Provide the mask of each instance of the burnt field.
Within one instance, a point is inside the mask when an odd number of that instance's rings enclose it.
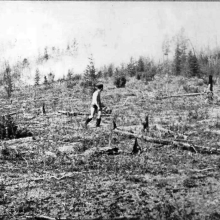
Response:
[[[162,96],[167,96],[186,93],[182,86],[184,79],[176,77],[157,77],[146,85],[140,81],[131,80],[126,84],[126,88],[114,88],[111,82],[104,83],[104,90],[102,95],[103,103],[113,110],[111,115],[103,114],[101,128],[95,128],[95,118],[86,130],[83,126],[90,107],[90,96],[85,94],[77,84],[73,89],[67,89],[64,84],[55,84],[49,87],[28,88],[14,92],[11,102],[5,99],[1,99],[0,106],[2,116],[10,112],[16,112],[12,116],[14,121],[20,128],[30,131],[33,135],[29,137],[7,140],[1,140],[0,157],[0,219],[130,219],[219,219],[220,191],[220,123],[217,84],[214,88],[215,97],[212,103],[205,101],[205,95],[175,97],[163,99]],[[143,122],[147,114],[149,121],[149,130],[143,131]],[[65,110],[76,114],[63,114]],[[202,92],[204,87],[196,85]],[[113,121],[118,128],[113,129]],[[44,102],[45,112],[41,111]]]

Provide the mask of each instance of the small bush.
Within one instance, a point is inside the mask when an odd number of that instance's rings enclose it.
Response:
[[[18,127],[16,125],[12,119],[12,117],[10,116],[4,116],[1,118],[0,125],[0,139],[9,138],[14,138]]]
[[[82,75],[78,74],[74,74],[72,77],[73,82],[74,81],[81,80],[82,79]]]
[[[126,77],[124,76],[116,76],[114,80],[114,85],[118,88],[124,88],[126,84]]]
[[[204,80],[202,79],[198,79],[197,84],[197,86],[203,86],[204,84]]]
[[[184,85],[183,88],[186,93],[199,93],[200,91],[199,92],[199,87],[197,86],[188,85]]]
[[[6,116],[1,117],[0,124],[0,140],[7,138],[9,139],[20,138],[31,136],[33,136],[33,134],[25,128],[22,128],[18,129],[18,127],[15,122],[13,118],[9,115],[4,115]]]
[[[144,75],[140,72],[137,72],[136,75],[136,79],[138,80],[142,80],[140,79],[144,76],[141,75]]]
[[[72,80],[71,81],[67,81],[67,88],[69,89],[73,89],[77,84],[77,82]]]

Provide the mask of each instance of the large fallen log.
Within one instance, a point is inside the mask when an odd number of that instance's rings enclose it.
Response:
[[[176,97],[192,96],[205,95],[207,94],[203,92],[201,93],[193,93],[181,94],[177,95],[167,96],[158,97],[158,99],[164,99]]]
[[[191,144],[187,143],[185,143],[185,140],[177,139],[179,140],[174,139],[174,140],[161,139],[157,139],[145,136],[146,135],[141,135],[125,131],[122,130],[117,128],[114,123],[113,132],[114,132],[118,134],[125,135],[126,135],[130,137],[141,139],[147,142],[158,144],[167,145],[172,145],[176,147],[180,148],[184,150],[189,150],[189,151],[197,153],[197,152],[201,153],[212,154],[220,154],[220,148],[212,148],[201,146],[197,146],[192,143]]]
[[[84,113],[76,112],[62,111],[58,111],[58,113],[63,114],[69,116],[76,116],[80,115],[83,116],[87,116],[91,114],[87,113]],[[111,116],[111,114],[102,114],[103,117],[107,117]]]

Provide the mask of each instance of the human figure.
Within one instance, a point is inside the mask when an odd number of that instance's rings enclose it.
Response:
[[[85,127],[87,127],[88,123],[92,120],[96,112],[97,112],[97,116],[96,127],[100,127],[101,119],[102,108],[103,106],[101,102],[101,95],[100,95],[103,90],[103,84],[98,84],[96,87],[96,91],[93,93],[91,107],[91,113],[89,117],[87,119],[85,123]]]

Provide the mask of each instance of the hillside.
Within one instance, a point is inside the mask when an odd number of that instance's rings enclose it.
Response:
[[[219,132],[218,97],[217,85],[214,86],[215,96],[213,103],[206,102],[204,95],[163,99],[158,99],[162,96],[187,93],[184,89],[189,87],[189,79],[182,77],[156,75],[153,81],[146,84],[131,77],[124,88],[115,88],[111,81],[104,81],[103,102],[114,111],[111,116],[103,116],[100,129],[94,127],[95,120],[90,124],[88,129],[84,129],[83,125],[90,108],[90,97],[83,92],[79,84],[68,90],[65,83],[56,83],[49,87],[41,86],[36,88],[30,87],[14,92],[11,100],[1,99],[0,106],[1,114],[9,112],[18,112],[13,118],[19,126],[24,127],[33,132],[34,136],[25,138],[2,141],[0,157],[1,169],[0,219],[132,219],[219,219],[220,215],[219,210],[220,201],[219,192],[219,170],[220,164],[219,155],[220,143]],[[196,79],[190,79],[190,83],[201,91],[207,86]],[[135,135],[144,135],[136,141],[142,150],[136,154],[132,154],[134,147]],[[142,132],[142,123],[146,115],[149,115],[149,131]],[[62,111],[79,112],[86,115],[68,116],[57,112]],[[44,102],[46,114],[42,114],[41,108]],[[116,130],[112,130],[114,121],[117,126]]]

